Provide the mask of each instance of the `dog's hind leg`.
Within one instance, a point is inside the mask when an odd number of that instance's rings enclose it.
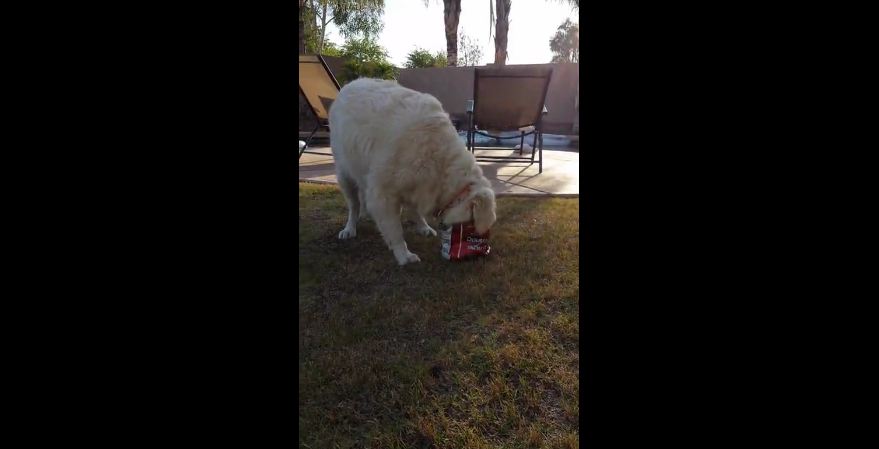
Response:
[[[338,181],[348,206],[348,219],[346,224],[342,231],[338,234],[338,239],[346,239],[356,237],[356,225],[361,212],[361,204],[360,199],[361,195],[357,186],[353,180],[344,173],[338,173]]]
[[[400,213],[400,203],[388,197],[380,198],[371,190],[367,195],[367,202],[369,209],[371,215],[387,244],[392,251],[399,265],[403,265],[414,262],[419,262],[420,258],[415,254],[410,252],[404,239]]]

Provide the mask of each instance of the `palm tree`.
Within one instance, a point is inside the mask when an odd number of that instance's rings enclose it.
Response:
[[[507,57],[507,48],[509,24],[509,13],[512,0],[489,0],[490,8],[490,39],[492,27],[496,28],[495,39],[495,65],[505,65]],[[448,66],[457,66],[458,32],[459,17],[461,12],[461,0],[443,0],[445,30],[447,45],[447,58]],[[579,9],[579,0],[561,0],[571,5],[575,8]],[[429,0],[423,0],[425,6],[429,6]]]
[[[458,30],[459,18],[461,10],[461,0],[444,0],[444,14],[445,32],[447,44],[447,66],[457,66],[458,34]]]
[[[445,32],[447,47],[447,66],[457,66],[458,40],[458,27],[461,10],[461,0],[443,0],[444,8],[444,16]],[[423,0],[425,7],[429,6],[430,0]]]
[[[491,19],[496,20],[495,29],[495,65],[502,66],[506,64],[509,23],[509,13],[512,0],[495,0],[494,6],[491,10]]]
[[[490,6],[490,35],[493,22],[495,29],[495,60],[494,64],[501,66],[505,65],[507,57],[507,48],[509,24],[509,14],[511,6],[511,0],[489,0]],[[579,0],[560,0],[567,3],[576,9],[579,9]]]

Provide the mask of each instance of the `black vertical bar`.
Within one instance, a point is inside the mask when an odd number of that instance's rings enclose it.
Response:
[[[543,147],[543,135],[542,131],[541,131],[538,138],[539,142],[539,153],[540,151],[539,160],[539,173],[542,173],[542,165],[543,159],[542,155]]]

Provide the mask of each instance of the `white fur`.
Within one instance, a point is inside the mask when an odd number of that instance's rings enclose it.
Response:
[[[410,252],[403,237],[401,213],[403,205],[417,212],[417,231],[425,235],[437,235],[424,219],[451,202],[464,187],[470,185],[470,190],[462,202],[446,211],[440,219],[444,225],[474,220],[477,232],[486,232],[495,222],[495,198],[489,182],[459,137],[439,101],[433,96],[405,88],[395,82],[370,79],[358,79],[343,87],[330,110],[330,139],[339,183],[347,202],[349,211],[347,224],[339,234],[340,239],[355,238],[357,221],[367,210],[400,265],[421,260]]]

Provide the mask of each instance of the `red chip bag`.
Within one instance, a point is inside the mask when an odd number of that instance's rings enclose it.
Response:
[[[481,235],[477,233],[472,222],[455,224],[441,231],[441,256],[447,260],[456,261],[470,258],[488,255],[491,248],[489,244],[489,230]]]

